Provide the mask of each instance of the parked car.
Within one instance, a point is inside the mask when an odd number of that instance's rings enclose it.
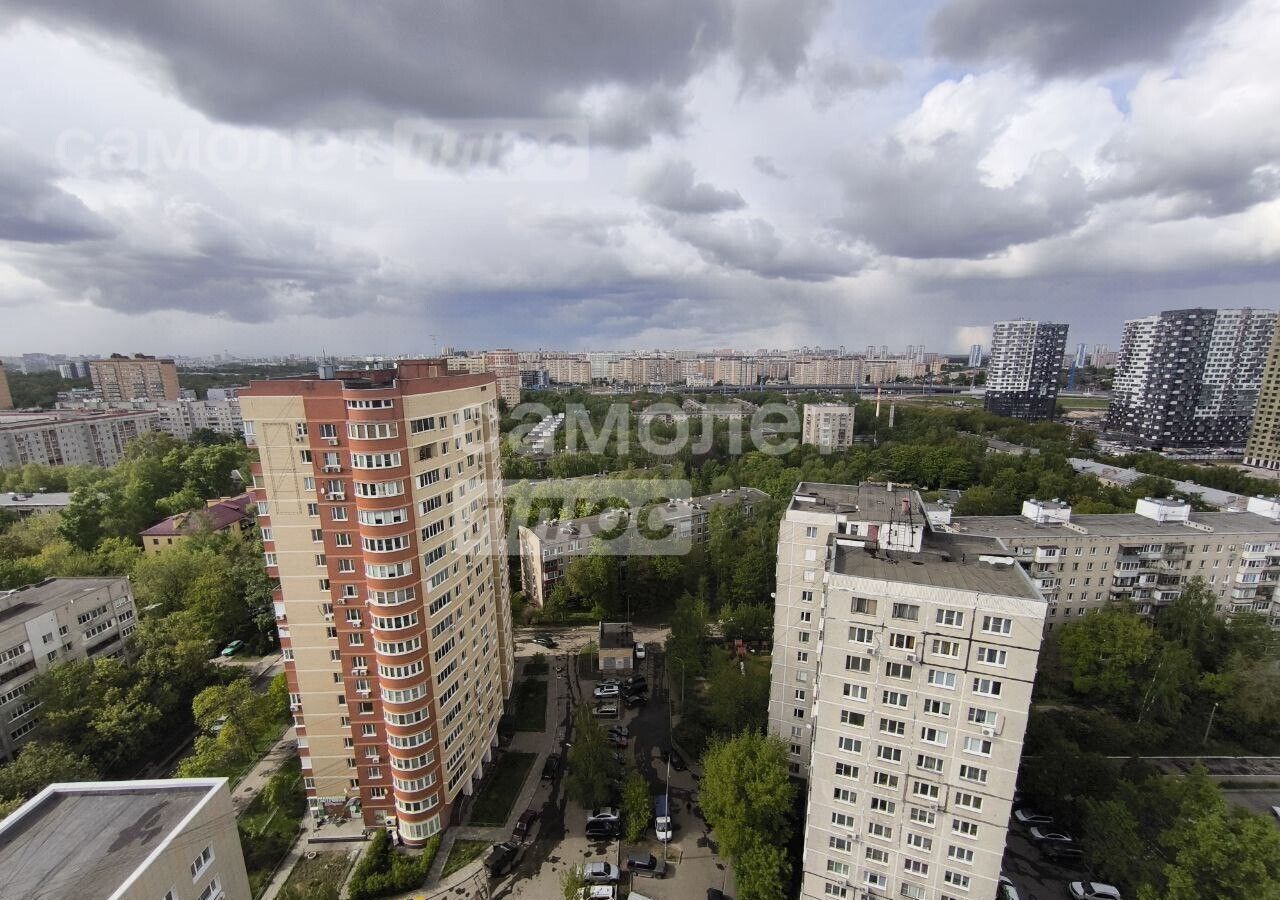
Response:
[[[532,643],[537,644],[548,649],[554,649],[558,647],[558,643],[549,635],[541,634],[534,636],[531,640]]]
[[[1082,881],[1068,883],[1068,888],[1071,895],[1076,900],[1123,900],[1120,891],[1114,886],[1102,883]]]
[[[624,699],[624,703],[628,708],[632,708],[645,705],[648,699],[646,695],[641,693],[630,693]]]
[[[622,680],[621,687],[631,693],[643,692],[648,690],[647,681],[643,675],[634,675],[626,678]]]
[[[493,846],[485,860],[485,866],[491,876],[496,878],[509,872],[519,853],[520,849],[519,845],[509,842],[503,842]]]
[[[655,834],[658,840],[665,843],[672,839],[672,821],[669,809],[668,797],[663,794],[654,796],[653,801]]]
[[[542,780],[552,780],[559,773],[561,764],[561,758],[559,754],[552,753],[548,756],[544,764],[541,776]]]
[[[1032,840],[1038,843],[1057,843],[1070,844],[1074,842],[1072,837],[1065,833],[1061,832],[1054,832],[1038,827],[1030,829],[1030,836]]]
[[[592,886],[581,888],[578,893],[578,900],[616,900],[617,896],[617,888],[613,885],[592,885]]]
[[[1050,842],[1041,846],[1041,851],[1044,856],[1055,863],[1067,865],[1078,865],[1082,863],[1084,858],[1084,850],[1074,843],[1068,844]]]
[[[607,862],[599,861],[585,863],[582,872],[583,880],[589,884],[610,884],[617,883],[620,879],[620,871],[617,866]]]
[[[1005,874],[1001,873],[998,882],[998,887],[997,900],[1020,900],[1020,896],[1014,884]]]
[[[614,725],[609,728],[608,732],[610,736],[615,736],[625,738],[630,738],[631,734],[628,727],[623,725]]]
[[[233,640],[221,650],[221,656],[229,658],[237,654],[246,646],[242,640]]]
[[[621,692],[618,686],[614,685],[601,685],[594,689],[593,694],[596,699],[615,699],[619,697]]]
[[[1054,821],[1053,817],[1048,815],[1039,813],[1029,808],[1020,808],[1014,812],[1014,819],[1020,824],[1027,827],[1052,825]]]
[[[586,837],[591,840],[611,840],[619,835],[620,827],[620,823],[608,821],[588,821],[585,830]]]
[[[618,704],[614,703],[599,703],[594,710],[594,715],[599,718],[618,718],[619,714]]]
[[[721,890],[714,888],[707,888],[706,900],[730,900]]]
[[[635,657],[642,660],[646,658],[646,652],[645,643],[637,641],[635,644]]]
[[[529,808],[524,811],[518,819],[514,827],[512,837],[512,841],[522,841],[527,838],[532,827],[540,816],[540,810],[533,808]]]
[[[672,768],[678,771],[685,771],[687,767],[680,754],[671,749],[670,754],[670,764]]]
[[[658,858],[652,854],[638,853],[630,853],[626,862],[627,871],[636,876],[660,878],[665,875],[667,865],[665,859]]]
[[[588,821],[607,821],[617,823],[620,819],[620,814],[618,809],[613,807],[600,807],[592,810],[588,817]]]

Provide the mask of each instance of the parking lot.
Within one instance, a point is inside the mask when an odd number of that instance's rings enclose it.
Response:
[[[1046,859],[1029,838],[1026,830],[1016,822],[1011,822],[1003,862],[1003,871],[1010,877],[1018,891],[1021,900],[1071,900],[1066,883],[1087,878],[1087,873],[1079,869],[1061,866]]]
[[[494,884],[493,898],[547,898],[560,896],[562,879],[569,869],[594,861],[606,861],[623,869],[629,852],[665,857],[669,866],[663,879],[623,876],[618,895],[621,899],[633,891],[653,900],[681,900],[704,897],[707,887],[717,887],[733,895],[733,880],[729,866],[716,855],[714,839],[696,811],[696,780],[686,760],[678,760],[670,772],[671,808],[675,837],[667,847],[657,841],[651,826],[641,842],[632,846],[621,841],[589,841],[584,834],[588,812],[564,797],[564,772],[556,779],[533,838],[512,875]],[[669,744],[668,700],[664,684],[663,658],[660,646],[652,644],[638,670],[647,680],[651,694],[648,704],[637,709],[621,708],[619,719],[602,720],[603,725],[623,724],[632,732],[629,746],[623,751],[649,783],[651,795],[663,793],[668,769],[662,753]],[[551,693],[557,714],[548,718],[548,729],[556,729],[566,708],[563,702],[567,697],[569,717],[577,703],[595,704],[592,693],[597,681],[590,677],[577,678],[573,656],[558,648],[547,654],[561,671],[552,673],[558,686]],[[534,645],[524,652],[548,652]]]
[[[1224,797],[1230,804],[1247,809],[1270,820],[1276,827],[1280,827],[1280,818],[1274,811],[1274,807],[1280,807],[1280,790],[1273,789],[1261,790],[1233,790],[1224,790]]]

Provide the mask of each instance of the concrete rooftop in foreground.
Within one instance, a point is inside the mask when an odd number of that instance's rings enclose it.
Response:
[[[0,824],[0,900],[105,900],[119,890],[133,875],[223,783],[222,779],[129,782],[89,782],[52,785]]]
[[[881,550],[873,552],[861,547],[846,546],[838,535],[832,538],[836,542],[834,572],[843,575],[1036,600],[1042,599],[1028,576],[1002,543],[995,540],[929,532],[925,530],[921,551],[917,553]],[[1010,562],[1000,565],[979,561],[983,555],[1007,558]]]

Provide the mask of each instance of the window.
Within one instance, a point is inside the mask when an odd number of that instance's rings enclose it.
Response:
[[[975,724],[983,725],[994,728],[998,723],[998,714],[992,711],[976,707],[969,707],[968,712],[968,721]]]
[[[861,614],[874,615],[876,612],[876,600],[869,598],[852,598],[851,612],[855,614]]]
[[[856,792],[850,789],[837,787],[833,791],[833,799],[837,802],[852,804],[856,803],[857,797]]]
[[[867,828],[868,834],[879,839],[886,840],[892,840],[893,836],[893,830],[892,826],[878,822],[869,822]]]
[[[934,827],[936,820],[936,815],[933,811],[911,806],[909,816],[911,822],[929,827]]]
[[[837,739],[837,749],[845,752],[854,753],[860,753],[862,748],[861,741],[851,737],[845,736],[839,736]]]
[[[944,608],[936,610],[935,623],[946,627],[959,628],[963,627],[964,619],[964,613],[958,610]]]
[[[889,646],[896,649],[914,650],[916,645],[916,636],[903,633],[893,632],[890,635]]]
[[[982,797],[965,792],[955,792],[954,799],[956,805],[962,807],[978,811],[982,809]]]
[[[992,748],[992,741],[988,739],[976,737],[966,737],[964,743],[964,749],[966,753],[977,755],[990,756]]]
[[[811,603],[813,600],[813,592],[810,590],[801,590],[801,601],[807,603]]]
[[[891,747],[886,745],[877,745],[876,758],[895,763],[900,763],[902,758],[902,752],[900,748]]]
[[[410,430],[412,434],[417,434],[436,429],[436,416],[429,417],[419,418],[410,420]]]
[[[878,812],[893,815],[896,811],[896,803],[886,798],[872,796],[870,800],[870,809],[874,812]]]
[[[974,857],[974,853],[973,849],[952,845],[948,846],[948,858],[959,862],[968,864],[973,862]]]
[[[917,604],[893,603],[891,614],[893,618],[911,621],[918,621],[920,608]]]
[[[926,800],[935,801],[939,798],[940,792],[940,787],[932,783],[921,781],[913,781],[912,786],[912,793],[914,797]]]
[[[944,883],[967,890],[970,884],[970,880],[969,876],[949,870],[944,871]]]
[[[942,701],[930,698],[925,700],[923,706],[923,711],[927,714],[942,717],[949,717],[951,713],[951,703],[948,701]]]
[[[839,900],[843,900],[848,897],[848,889],[842,885],[826,882],[824,885],[824,895],[828,897],[839,898]]]
[[[988,616],[984,616],[981,630],[986,633],[1006,635],[1011,634],[1012,626],[1012,619],[1004,617]]]
[[[978,662],[1003,667],[1006,665],[1007,657],[1007,650],[984,646],[978,648],[977,655]]]
[[[201,892],[198,896],[197,900],[212,900],[223,897],[221,885],[219,879],[215,877],[209,883]]]
[[[885,666],[885,673],[887,677],[909,680],[912,676],[913,667],[909,664],[893,662],[887,662]]]
[[[191,864],[189,868],[193,882],[201,876],[214,859],[214,855],[211,846],[206,846]]]
[[[868,698],[868,687],[865,685],[858,685],[847,682],[843,684],[843,696],[856,701],[866,701]]]
[[[859,771],[858,767],[848,763],[840,762],[835,763],[835,775],[838,777],[851,778],[857,778]]]
[[[958,658],[960,649],[959,642],[951,640],[933,639],[931,647],[933,654],[943,656],[954,658]]]
[[[972,822],[956,818],[952,820],[952,831],[959,835],[972,838],[977,838],[979,824]]]
[[[885,690],[882,694],[882,701],[884,704],[901,708],[908,708],[910,695],[906,692],[892,691]]]
[[[987,780],[988,774],[987,770],[982,768],[977,767],[970,765],[964,764],[960,766],[959,774],[959,778],[981,784],[985,784]]]
[[[973,683],[973,692],[982,695],[996,697],[1000,697],[1002,690],[1002,684],[1000,681],[986,678],[974,678]]]
[[[866,673],[870,672],[870,657],[864,656],[846,655],[845,670]]]
[[[938,757],[925,754],[917,754],[917,767],[923,770],[938,773],[942,773],[944,766],[944,760]]]
[[[931,726],[926,726],[921,728],[920,736],[922,741],[944,747],[948,745],[948,732]]]
[[[916,875],[923,876],[927,876],[928,872],[928,865],[921,861],[909,858],[904,858],[903,863],[904,870]]]
[[[850,627],[848,633],[848,638],[850,642],[869,644],[873,644],[875,639],[874,633],[873,629],[861,627]]]
[[[855,827],[856,823],[855,817],[849,814],[837,812],[833,812],[831,817],[833,825],[840,828],[849,829]]]
[[[954,690],[956,685],[956,673],[934,669],[928,670],[927,680],[928,684],[948,690]]]
[[[886,718],[881,718],[879,722],[879,730],[881,733],[905,736],[906,725],[904,721]]]
[[[840,717],[841,724],[850,725],[857,727],[864,727],[865,723],[865,716],[864,714],[848,710],[841,710]]]
[[[841,862],[834,860],[828,860],[826,868],[828,872],[837,875],[847,877],[850,873],[850,866],[846,863]]]

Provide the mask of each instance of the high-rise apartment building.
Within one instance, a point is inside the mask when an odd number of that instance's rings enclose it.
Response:
[[[372,825],[393,821],[407,843],[420,844],[444,827],[461,794],[470,794],[493,757],[498,721],[511,686],[513,659],[500,469],[496,375],[451,373],[443,360],[399,361],[394,368],[255,383],[241,393],[246,440],[260,451],[253,477],[268,569],[281,582],[275,609],[297,727],[308,802],[313,815],[343,809]]]
[[[1085,367],[1088,359],[1086,345],[1083,343],[1079,343],[1076,349],[1073,361],[1076,368],[1081,368]]]
[[[106,402],[136,400],[178,400],[180,395],[175,361],[139,354],[130,357],[114,353],[109,358],[89,361],[88,366],[93,387]]]
[[[974,344],[970,346],[968,366],[972,368],[976,368],[981,366],[983,361],[983,348],[981,344]]]
[[[1274,470],[1280,469],[1280,327],[1274,331],[1261,381],[1251,431],[1246,447],[1243,461],[1245,465]]]
[[[0,410],[12,410],[14,407],[11,391],[4,366],[0,361]]]
[[[1198,447],[1243,447],[1248,437],[1276,322],[1276,313],[1268,310],[1199,308],[1166,312],[1125,322],[1107,421],[1108,430],[1156,449]]]
[[[39,704],[26,696],[35,678],[55,664],[122,654],[125,639],[134,631],[136,624],[134,603],[128,578],[55,578],[9,591],[0,591],[0,725],[0,760],[10,761],[39,724]]]
[[[485,371],[493,373],[497,379],[498,396],[506,403],[508,408],[513,408],[520,403],[521,378],[520,367],[520,354],[509,349],[485,351],[484,358]]]
[[[802,431],[802,443],[813,445],[828,449],[844,449],[853,446],[854,432],[855,406],[846,404],[822,403],[822,404],[805,404]]]
[[[122,458],[127,444],[139,435],[159,428],[159,414],[154,410],[112,410],[105,412],[84,412],[58,410],[38,413],[11,413],[0,416],[0,468],[21,466],[30,463],[52,466],[73,465],[113,466]]]
[[[986,379],[985,409],[996,414],[1026,420],[1048,419],[1055,415],[1059,376],[1065,350],[1068,324],[1015,320],[994,323]]]
[[[792,774],[807,780],[802,898],[816,900],[874,896],[949,900],[995,896],[1038,656],[1046,605],[1025,572],[998,541],[930,530],[918,493],[889,484],[836,485],[801,483],[780,526],[769,730],[787,744]]]

